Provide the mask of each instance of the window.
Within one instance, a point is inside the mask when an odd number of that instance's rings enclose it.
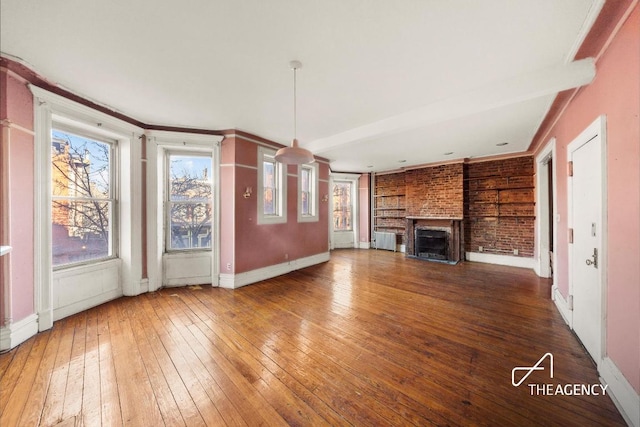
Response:
[[[274,156],[276,151],[261,147],[258,150],[258,178],[259,182],[258,205],[258,224],[282,223],[286,223],[286,165],[276,162]]]
[[[318,221],[318,163],[314,163],[309,165],[300,165],[298,173],[299,201],[298,205],[298,222],[305,222]]]
[[[212,159],[210,155],[168,152],[168,167],[167,216],[169,233],[167,233],[167,250],[174,250],[211,249],[212,238]]]
[[[334,181],[333,194],[333,226],[334,231],[353,231],[352,218],[352,208],[353,204],[351,190],[353,186],[350,182]]]
[[[115,228],[115,212],[114,157],[115,141],[110,142],[98,140],[80,133],[76,134],[54,128],[51,133],[52,229],[52,253],[53,267],[109,258],[115,256],[114,244]]]

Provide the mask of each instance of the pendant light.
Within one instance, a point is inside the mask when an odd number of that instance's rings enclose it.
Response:
[[[290,66],[294,74],[293,83],[293,99],[294,121],[294,138],[290,147],[284,147],[278,150],[275,155],[275,161],[286,164],[301,164],[312,163],[314,160],[314,156],[310,151],[298,146],[297,133],[297,115],[296,92],[296,71],[302,67],[301,62],[295,60],[290,62]]]

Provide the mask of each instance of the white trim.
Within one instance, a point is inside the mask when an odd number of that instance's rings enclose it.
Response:
[[[70,304],[53,310],[53,320],[57,321],[66,317],[76,314],[112,300],[122,297],[123,295],[120,288],[119,289],[100,294],[87,299]]]
[[[190,133],[186,132],[164,131],[150,130],[145,132],[146,135],[151,138],[155,138],[158,144],[164,146],[174,146],[193,151],[200,147],[205,150],[210,150],[219,145],[223,138],[221,135]]]
[[[535,246],[536,250],[535,255],[536,264],[535,262],[534,270],[538,276],[547,278],[551,276],[550,261],[548,255],[550,249],[554,255],[553,265],[556,265],[556,259],[557,226],[553,227],[553,242],[547,242],[548,231],[551,224],[548,223],[549,214],[548,209],[548,205],[542,203],[543,196],[548,197],[548,190],[549,186],[548,177],[548,160],[557,159],[556,152],[556,139],[552,138],[548,143],[535,158],[536,166],[536,209]],[[553,185],[551,197],[554,209],[557,210],[557,190],[556,163],[553,161],[552,177]],[[544,240],[547,245],[541,245]],[[548,247],[550,243],[554,246]],[[543,171],[547,173],[540,173]]]
[[[140,145],[133,142],[143,129],[116,118],[35,86],[28,85],[34,96],[34,119],[35,145],[34,149],[35,175],[34,207],[35,211],[34,230],[34,281],[35,309],[38,316],[38,327],[40,331],[52,328],[54,319],[53,306],[53,284],[51,244],[52,240],[51,227],[51,143],[50,138],[53,121],[71,126],[113,139],[118,141],[118,163],[117,168],[119,211],[118,235],[119,247],[118,256],[123,261],[120,279],[126,295],[139,295],[142,258],[140,248],[141,227],[139,222],[142,201],[132,196],[140,189]]]
[[[468,261],[485,263],[508,266],[533,269],[535,266],[535,262],[534,258],[494,254],[473,252],[465,252],[465,259]]]
[[[608,240],[607,189],[607,159],[606,116],[602,115],[597,118],[572,141],[567,147],[567,161],[571,161],[575,151],[592,140],[599,145],[600,152],[601,184],[600,216],[601,228],[598,238],[598,245],[600,249],[598,262],[600,275],[599,284],[601,292],[600,333],[599,354],[594,359],[599,368],[606,353],[607,344],[606,340],[607,320],[607,294],[608,284],[607,280],[608,254],[607,244]],[[574,293],[573,272],[574,244],[569,244],[568,253],[568,294],[571,299]],[[573,228],[573,182],[570,177],[567,181],[567,203],[568,211],[567,220],[567,228]]]
[[[371,242],[359,242],[358,245],[358,249],[371,249]]]
[[[359,231],[360,226],[359,215],[360,206],[359,199],[359,179],[362,174],[348,173],[335,173],[331,172],[329,178],[330,178],[328,191],[329,195],[329,218],[328,222],[330,243],[329,249],[344,248],[350,247],[357,248],[360,234]],[[339,181],[349,182],[352,186],[352,231],[333,231],[333,187],[336,180]],[[348,246],[341,243],[336,245],[337,236],[345,235],[352,234],[352,239]]]
[[[225,288],[234,289],[291,272],[314,265],[329,261],[330,257],[330,252],[326,252],[282,263],[238,274],[220,274],[220,287]]]
[[[212,247],[210,251],[204,251],[211,256],[211,271],[206,282],[217,287],[220,267],[220,146],[223,137],[218,135],[200,134],[166,131],[150,131],[146,133],[147,175],[147,206],[153,207],[147,211],[147,249],[148,253],[147,262],[149,282],[149,290],[154,291],[165,285],[176,286],[180,281],[176,279],[166,280],[164,267],[166,238],[165,233],[166,222],[164,205],[166,182],[166,166],[165,157],[168,152],[181,153],[197,153],[209,155],[212,159],[213,201]],[[172,256],[181,252],[171,252]],[[187,253],[199,253],[188,251]]]
[[[6,127],[10,129],[14,129],[32,136],[35,136],[35,132],[33,131],[23,127],[7,119],[0,119],[0,126]]]
[[[257,152],[258,171],[257,200],[257,225],[278,224],[287,223],[288,197],[287,183],[288,179],[288,166],[274,160],[272,161],[275,167],[274,174],[276,194],[276,198],[274,202],[276,205],[276,215],[264,215],[264,200],[263,193],[264,185],[263,181],[264,177],[264,173],[263,169],[265,157],[269,157],[273,158],[276,152],[263,146],[259,146]]]
[[[298,169],[297,182],[298,183],[297,194],[298,203],[297,204],[297,219],[299,223],[304,222],[319,222],[319,165],[315,162],[311,164],[298,165]],[[311,182],[311,189],[310,200],[309,200],[311,215],[302,215],[302,191],[301,193],[302,185],[302,169],[309,169],[310,171],[309,178]]]
[[[612,360],[608,357],[604,357],[603,361],[599,366],[599,372],[603,383],[609,386],[607,390],[612,400],[620,412],[625,421],[631,426],[640,427],[640,396],[625,377]]]
[[[94,132],[98,129],[102,131],[108,136],[120,138],[131,133],[142,133],[143,129],[139,127],[71,100],[33,85],[29,85],[30,90],[36,99],[35,106],[37,109],[39,103],[46,103],[52,106],[53,114],[57,116],[68,117],[73,118],[74,127],[78,127],[78,123],[82,123]],[[97,123],[101,124],[97,129]]]
[[[571,304],[568,302],[560,292],[557,285],[553,284],[551,292],[551,297],[567,325],[572,328],[573,313]]]
[[[592,0],[591,6],[587,14],[570,50],[565,58],[564,63],[571,63],[575,58],[575,56],[582,45],[586,37],[591,30],[594,23],[601,11],[605,3],[605,0]]]
[[[21,320],[1,327],[0,328],[0,351],[9,350],[22,343],[31,337],[37,334],[38,330],[38,318],[37,314],[32,314]]]

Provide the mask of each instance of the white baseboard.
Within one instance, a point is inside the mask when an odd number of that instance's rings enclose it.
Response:
[[[572,330],[572,308],[570,305],[560,292],[556,285],[554,285],[551,292],[552,299],[566,323]]]
[[[89,309],[123,296],[122,289],[116,289],[85,299],[61,307],[53,309],[53,320],[57,321],[72,315]]]
[[[605,357],[601,363],[599,369],[602,382],[609,386],[607,390],[614,403],[629,426],[640,427],[640,395],[634,389],[615,364],[609,357]]]
[[[147,278],[145,278],[140,281],[139,289],[140,293],[140,294],[149,292],[149,279]]]
[[[534,269],[535,265],[535,259],[533,258],[494,254],[474,252],[465,252],[465,259],[469,261],[478,262],[501,265],[524,268]]]
[[[285,263],[270,266],[238,274],[220,274],[219,286],[223,288],[235,289],[244,286],[304,268],[320,263],[329,261],[330,257],[330,253],[326,252],[320,254],[289,261]]]
[[[25,341],[38,333],[38,317],[36,314],[32,314],[23,319],[0,328],[0,351],[8,350],[13,348]]]
[[[359,242],[358,247],[360,249],[370,249],[371,247],[371,243],[369,242]]]

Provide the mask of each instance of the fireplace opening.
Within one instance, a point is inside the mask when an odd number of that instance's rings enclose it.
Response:
[[[415,256],[419,258],[443,260],[448,260],[448,239],[447,232],[442,230],[436,230],[419,228],[415,230]]]

